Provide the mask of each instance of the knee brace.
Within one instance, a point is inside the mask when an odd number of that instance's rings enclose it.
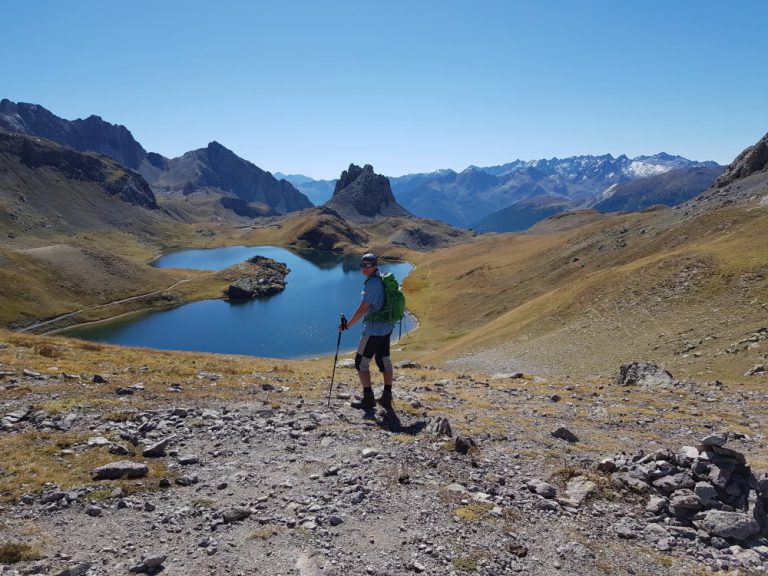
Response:
[[[370,364],[371,358],[367,358],[358,353],[355,357],[355,367],[358,371],[365,372],[370,372]]]
[[[376,363],[380,372],[384,373],[393,371],[393,367],[392,365],[390,356],[383,356],[385,357],[376,356]]]

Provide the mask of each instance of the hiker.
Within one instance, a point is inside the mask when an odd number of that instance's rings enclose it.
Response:
[[[377,258],[373,253],[367,253],[361,258],[360,269],[366,278],[360,305],[346,324],[339,323],[339,331],[350,327],[362,318],[364,322],[364,327],[355,358],[355,364],[363,390],[363,399],[351,403],[352,407],[366,410],[374,408],[377,402],[387,409],[392,408],[392,394],[393,368],[390,357],[390,336],[394,326],[394,322],[372,320],[373,315],[384,307],[385,297],[384,283],[379,272]],[[384,389],[380,398],[376,399],[371,386],[370,362],[374,358],[379,371],[383,373]]]

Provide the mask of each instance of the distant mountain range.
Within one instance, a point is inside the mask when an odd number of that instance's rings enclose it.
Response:
[[[268,172],[241,158],[217,142],[210,143],[206,148],[189,152],[178,158],[169,159],[155,153],[148,153],[135,139],[126,127],[109,123],[96,116],[71,121],[60,118],[40,105],[12,102],[4,98],[0,103],[0,129],[6,132],[46,138],[79,152],[93,152],[102,154],[141,174],[161,200],[167,199],[171,210],[190,219],[230,214],[248,218],[264,215],[283,214],[313,206],[308,198],[285,180],[279,181]]]
[[[389,178],[394,196],[405,209],[420,217],[435,218],[456,226],[471,227],[479,231],[504,231],[519,230],[548,215],[572,208],[592,206],[599,210],[639,210],[654,204],[676,205],[701,192],[710,185],[724,168],[713,162],[699,162],[663,153],[650,156],[581,156],[558,159],[527,161],[518,160],[503,165],[487,167],[471,166],[459,173],[449,169]],[[287,179],[316,202],[327,200],[332,193],[335,181],[314,180],[302,175],[285,175]],[[647,180],[646,184],[624,189],[623,183]],[[637,191],[641,197],[630,198]],[[538,198],[534,203],[528,200]]]
[[[503,231],[520,230],[551,214],[575,208],[591,207],[599,211],[640,210],[655,204],[676,205],[705,190],[724,169],[713,162],[698,162],[663,153],[650,156],[580,156],[558,159],[526,161],[518,160],[498,166],[482,167],[471,166],[459,173],[449,169],[388,178],[395,202],[405,211],[419,217],[437,219],[455,226],[470,227],[480,231]],[[337,190],[337,180],[316,180],[300,174],[272,174],[243,159],[216,141],[173,160],[145,150],[124,126],[111,124],[96,116],[71,121],[60,118],[41,106],[2,100],[0,104],[0,130],[46,138],[76,151],[100,153],[143,175],[159,202],[180,217],[190,220],[217,218],[254,218],[260,216],[285,214],[328,202]],[[336,201],[332,209],[342,214],[345,209]],[[357,199],[356,214],[364,211]]]

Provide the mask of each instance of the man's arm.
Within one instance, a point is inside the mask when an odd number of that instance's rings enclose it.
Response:
[[[362,301],[353,315],[347,322],[346,327],[348,328],[361,319],[366,313],[370,305],[367,301]],[[339,325],[339,330],[342,331],[342,324]]]

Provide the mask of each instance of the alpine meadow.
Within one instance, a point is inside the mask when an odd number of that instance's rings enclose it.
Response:
[[[0,108],[0,575],[104,576],[117,574],[327,576],[400,575],[665,576],[768,573],[768,119],[755,59],[768,9],[762,2],[678,2],[644,7],[593,0],[580,3],[483,0],[473,7],[450,3],[260,2],[70,3],[10,1],[5,8],[9,60]]]

